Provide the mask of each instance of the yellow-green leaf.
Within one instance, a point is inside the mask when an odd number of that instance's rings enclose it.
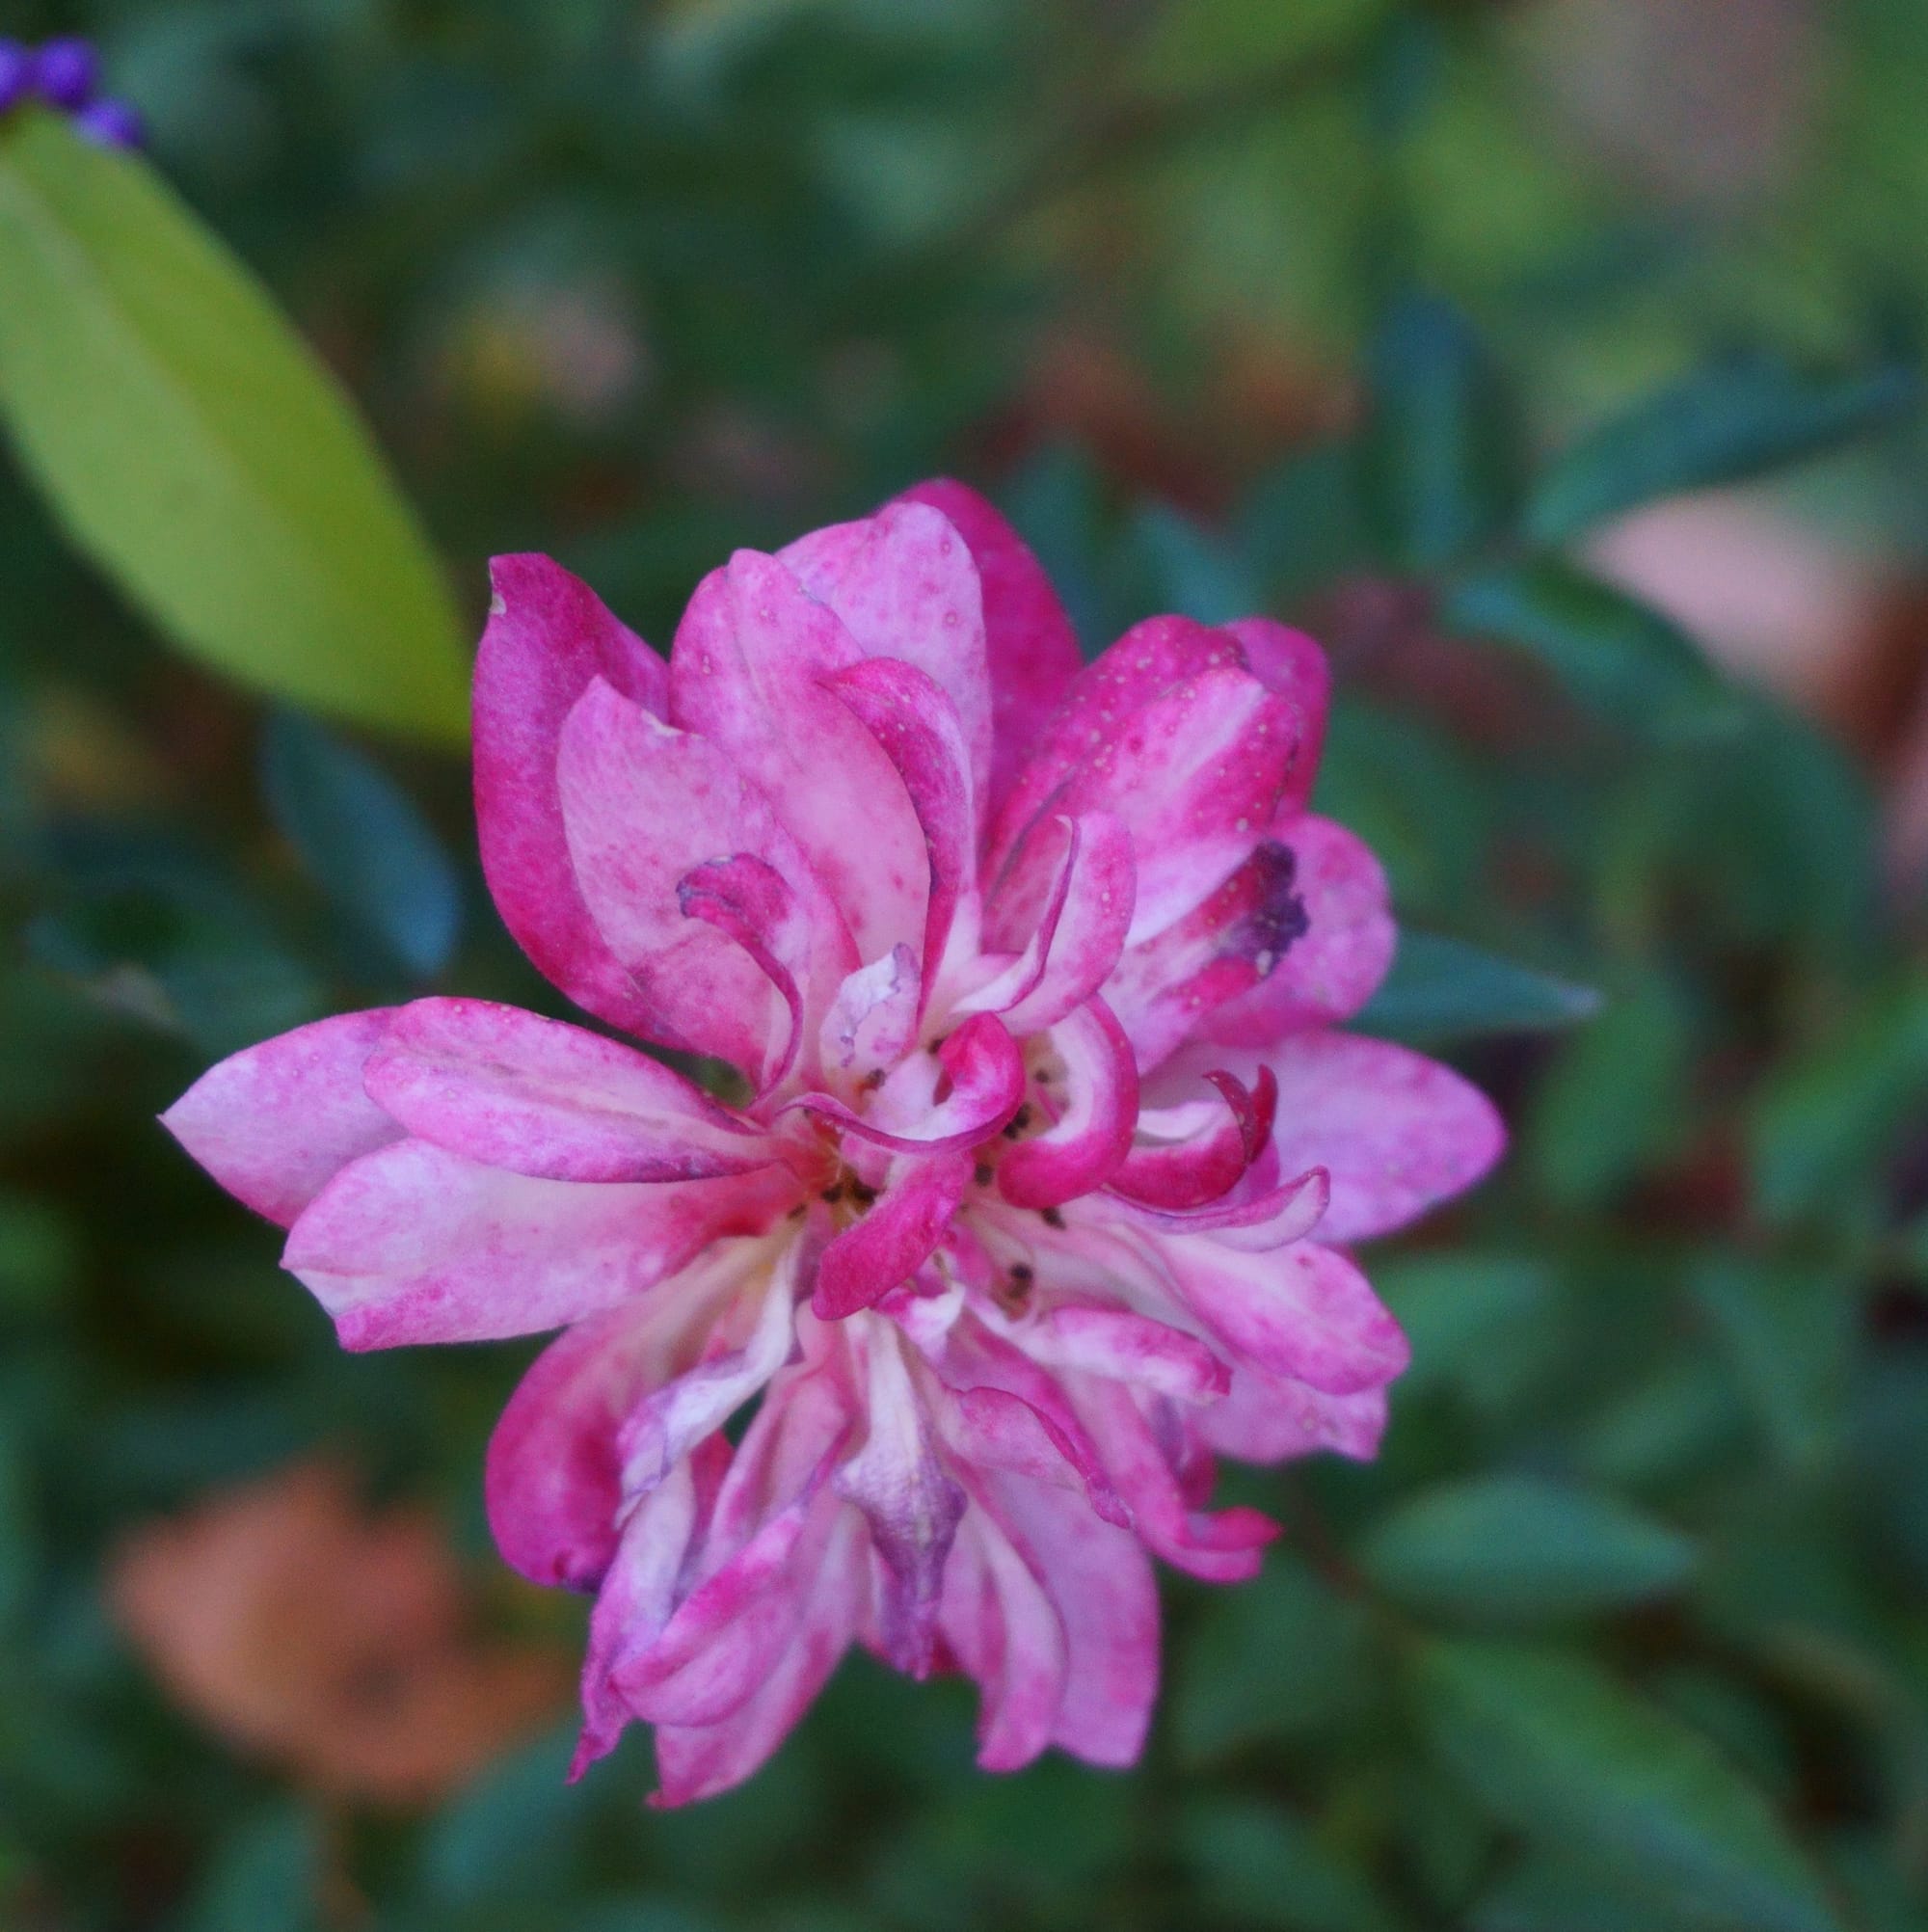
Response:
[[[244,683],[350,718],[453,740],[466,731],[467,681],[459,622],[434,557],[351,405],[252,277],[138,158],[91,146],[49,114],[15,116],[0,135],[0,414],[18,454],[78,545],[177,644]]]

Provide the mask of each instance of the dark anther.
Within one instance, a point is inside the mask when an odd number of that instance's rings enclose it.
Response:
[[[873,1091],[882,1086],[886,1078],[885,1070],[877,1067],[866,1076],[860,1085],[864,1090]]]
[[[1013,1282],[1028,1287],[1034,1278],[1034,1272],[1031,1266],[1026,1263],[1014,1263],[1009,1272]]]
[[[1031,1111],[1028,1105],[1021,1105],[1011,1120],[1003,1131],[1006,1139],[1016,1140],[1029,1126],[1032,1117]]]
[[[988,1164],[980,1163],[975,1167],[975,1181],[978,1187],[988,1187],[994,1179],[994,1169]]]
[[[1066,1224],[1062,1216],[1057,1207],[1049,1207],[1041,1211],[1041,1217],[1048,1226],[1059,1230],[1063,1230]]]
[[[842,1184],[835,1184],[821,1192],[820,1199],[827,1204],[835,1205],[844,1199],[844,1190]]]
[[[848,1191],[852,1199],[860,1205],[868,1207],[877,1199],[877,1190],[854,1179],[850,1182]]]

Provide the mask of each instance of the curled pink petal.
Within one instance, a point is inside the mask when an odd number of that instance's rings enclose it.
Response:
[[[875,657],[826,678],[825,684],[873,738],[902,780],[924,837],[928,867],[929,893],[922,938],[924,987],[933,983],[960,911],[974,913],[976,901],[977,810],[969,749],[956,710],[944,690],[916,666],[892,658]]]
[[[1072,1012],[1104,985],[1118,962],[1135,905],[1136,872],[1130,836],[1121,821],[1109,813],[1094,812],[1058,821],[1064,829],[1064,851],[1035,927],[1020,955],[1003,973],[958,1003],[957,1011],[997,1011],[1010,1030],[1022,1033],[1044,1030]],[[999,926],[999,907],[992,906],[989,935],[995,944],[1006,935]]]
[[[789,1016],[779,1044],[766,1049],[760,1094],[781,1085],[794,1068],[805,1042],[808,1022],[802,985],[810,983],[812,938],[809,920],[783,876],[769,863],[750,853],[741,852],[693,868],[677,882],[677,903],[686,918],[701,921],[735,940],[775,987]]]
[[[1140,1116],[1140,1138],[1109,1180],[1112,1191],[1141,1205],[1169,1212],[1194,1208],[1222,1198],[1237,1185],[1270,1144],[1278,1095],[1277,1084],[1267,1065],[1255,1069],[1251,1087],[1224,1069],[1207,1069],[1201,1077],[1218,1088],[1225,1107],[1195,1121],[1190,1110],[1169,1110],[1158,1119],[1162,1129],[1167,1120],[1179,1130],[1175,1138],[1146,1138]]]
[[[319,1020],[229,1057],[208,1071],[160,1117],[163,1125],[218,1182],[246,1205],[281,1226],[289,1226],[343,1167],[401,1138],[403,1130],[363,1090],[363,1067],[388,1026],[393,1009],[381,1008]]]
[[[904,1061],[879,1090],[870,1113],[861,1114],[829,1094],[806,1094],[787,1105],[829,1121],[861,1140],[906,1153],[927,1155],[968,1147],[1001,1130],[1016,1114],[1025,1091],[1025,1068],[1017,1046],[995,1015],[977,1014],[965,1021],[932,1053],[919,1054]]]
[[[1000,1194],[1014,1206],[1043,1210],[1059,1206],[1103,1185],[1129,1156],[1138,1113],[1137,1067],[1122,1031],[1102,1001],[1093,999],[1058,1023],[1047,1035],[1058,1070],[1049,1086],[1058,1116],[1039,1132],[1020,1140],[1004,1153],[995,1170]]]
[[[876,1302],[924,1265],[940,1242],[971,1180],[971,1165],[958,1154],[939,1154],[895,1164],[882,1193],[862,1217],[833,1238],[823,1252],[811,1303],[817,1315],[827,1320],[841,1319]]]
[[[1280,802],[1282,811],[1300,811],[1310,794],[1324,745],[1330,702],[1331,677],[1326,654],[1312,637],[1268,618],[1255,617],[1232,621],[1219,628],[1238,642],[1249,669],[1275,694],[1289,702],[1298,716],[1299,751]]]

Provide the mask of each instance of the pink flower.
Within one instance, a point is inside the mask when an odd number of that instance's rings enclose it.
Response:
[[[1087,668],[1038,564],[988,504],[952,482],[929,482],[868,520],[812,533],[775,557],[741,551],[696,590],[666,666],[570,576],[540,556],[500,559],[475,682],[477,817],[491,890],[530,958],[611,1029],[736,1065],[744,1097],[729,1106],[625,1043],[498,1005],[442,998],[315,1023],[217,1065],[165,1117],[184,1145],[237,1197],[290,1229],[284,1258],[356,1349],[562,1331],[513,1397],[489,1453],[489,1510],[503,1555],[528,1577],[595,1593],[581,1762],[601,1755],[631,1718],[656,1725],[663,1804],[730,1787],[771,1754],[853,1641],[913,1674],[961,1669],[981,1686],[980,1762],[1013,1769],[1054,1744],[1100,1765],[1137,1758],[1157,1687],[1156,1556],[1216,1581],[1250,1576],[1276,1526],[1251,1510],[1208,1508],[1216,1454],[1268,1462],[1319,1448],[1371,1457],[1406,1347],[1347,1251],[1476,1181],[1504,1141],[1490,1105],[1452,1072],[1403,1049],[1334,1030],[1372,994],[1395,944],[1381,872],[1357,840],[1306,811],[1327,700],[1325,660],[1310,640],[1259,618],[1214,631],[1175,616],[1140,624]],[[723,1425],[757,1404],[735,1448]]]

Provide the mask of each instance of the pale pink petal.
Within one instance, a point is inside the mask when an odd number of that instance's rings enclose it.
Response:
[[[1159,1239],[1159,1248],[1185,1303],[1234,1356],[1274,1376],[1299,1382],[1327,1394],[1344,1395],[1385,1384],[1403,1372],[1410,1356],[1405,1337],[1356,1267],[1341,1252],[1307,1241],[1261,1252],[1236,1249],[1204,1235]]]
[[[855,1636],[866,1581],[861,1521],[846,1509],[837,1516],[815,1580],[797,1595],[798,1620],[781,1650],[765,1656],[758,1689],[724,1721],[698,1730],[663,1725],[655,1733],[660,1790],[649,1801],[654,1808],[671,1808],[711,1796],[742,1783],[767,1760],[820,1691]]]
[[[577,880],[599,928],[646,994],[656,1037],[731,1060],[754,1076],[782,1052],[790,1028],[775,987],[740,944],[686,910],[679,889],[691,872],[719,857],[745,853],[769,865],[800,901],[811,934],[812,963],[803,996],[828,1004],[842,979],[857,963],[847,931],[769,805],[714,744],[691,733],[672,729],[599,682],[579,701],[563,727],[558,770],[564,818]]]
[[[748,1171],[777,1158],[766,1136],[665,1066],[635,1050],[575,1027],[486,1001],[437,997],[398,1010],[366,1065],[367,1093],[411,1135],[483,1164],[536,1177],[579,1181],[689,1180]]]
[[[1103,1203],[1107,1214],[1162,1234],[1212,1234],[1220,1244],[1251,1251],[1269,1250],[1306,1238],[1320,1224],[1329,1201],[1329,1178],[1324,1169],[1314,1168],[1280,1183],[1274,1178],[1277,1163],[1275,1146],[1249,1170],[1242,1182],[1220,1198],[1181,1212],[1159,1211],[1112,1194]]]
[[[1258,1573],[1264,1547],[1279,1536],[1279,1524],[1254,1509],[1236,1507],[1216,1513],[1191,1507],[1169,1458],[1128,1385],[1085,1377],[1075,1383],[1078,1408],[1101,1448],[1109,1473],[1132,1513],[1134,1527],[1151,1551],[1184,1571],[1209,1581],[1235,1583]]]
[[[615,1554],[625,1491],[618,1432],[644,1394],[666,1383],[693,1359],[721,1299],[737,1287],[748,1242],[721,1242],[657,1291],[637,1296],[574,1325],[547,1348],[522,1378],[494,1432],[488,1450],[486,1489],[490,1526],[505,1561],[535,1583],[588,1590],[600,1581]]]
[[[362,1068],[388,1025],[393,1009],[380,1008],[320,1020],[233,1055],[209,1070],[160,1117],[163,1125],[221,1186],[253,1210],[284,1227],[289,1225],[345,1165],[402,1137],[394,1121],[365,1095]]]
[[[956,1005],[957,1012],[998,1011],[1012,1032],[1023,1036],[1054,1025],[1097,991],[1116,966],[1132,918],[1136,893],[1136,868],[1130,836],[1121,821],[1110,813],[1095,812],[1054,822],[1064,830],[1064,848],[1038,921],[1018,957],[1004,972]],[[989,934],[999,946],[1018,935],[999,927],[1000,908],[991,907]]]
[[[969,751],[956,708],[945,690],[916,666],[889,657],[873,657],[825,679],[826,687],[845,705],[882,749],[904,786],[924,839],[930,893],[922,936],[924,985],[933,983],[961,912],[966,942],[976,937],[977,815]]]
[[[1062,1489],[992,1475],[986,1478],[1002,1526],[1015,1539],[1057,1609],[1064,1631],[1066,1670],[1062,1698],[1053,1722],[1052,1742],[1089,1763],[1121,1768],[1136,1762],[1142,1747],[1158,1687],[1159,1610],[1155,1580],[1144,1550],[1133,1533],[1099,1519],[1082,1499]]]
[[[1100,1187],[1129,1155],[1138,1112],[1138,1082],[1129,1042],[1102,1001],[1092,999],[1050,1029],[1047,1042],[1057,1063],[1040,1068],[1058,1113],[1049,1126],[1010,1146],[997,1163],[997,1186],[1003,1197],[1017,1207],[1048,1210]]]
[[[1029,1352],[1053,1365],[1127,1383],[1151,1393],[1192,1404],[1210,1403],[1228,1392],[1230,1368],[1203,1343],[1163,1322],[1118,1308],[1068,1303],[1047,1313],[1026,1341]]]
[[[783,563],[754,551],[740,551],[700,584],[678,630],[671,663],[671,718],[712,742],[770,803],[847,920],[864,959],[879,956],[898,942],[919,943],[930,889],[923,834],[885,753],[822,681],[867,656],[829,608],[809,596]]]
[[[1299,888],[1297,861],[1291,847],[1269,838],[1212,896],[1151,940],[1125,952],[1104,991],[1134,1044],[1141,1072],[1152,1071],[1187,1039],[1208,1028],[1217,1009],[1243,995],[1250,999],[1286,969],[1296,949],[1305,943],[1308,922],[1307,904]]]
[[[484,1340],[543,1331],[602,1309],[670,1275],[721,1234],[761,1232],[795,1199],[796,1183],[781,1169],[688,1183],[588,1184],[528,1178],[490,1167],[412,1139],[366,1155],[343,1168],[294,1224],[282,1259],[335,1319],[343,1347],[364,1349],[410,1343]]]
[[[809,594],[834,611],[865,655],[912,666],[946,695],[957,720],[969,786],[971,844],[975,853],[978,818],[989,782],[993,734],[992,688],[986,661],[985,620],[977,568],[963,538],[940,509],[899,499],[868,519],[813,532],[778,553]]]
[[[1220,627],[1238,641],[1254,675],[1293,706],[1299,719],[1299,749],[1281,802],[1286,809],[1300,810],[1311,793],[1322,754],[1329,709],[1331,678],[1325,652],[1310,636],[1267,618],[1257,617],[1233,621]]]
[[[1327,1395],[1303,1384],[1268,1376],[1244,1365],[1235,1369],[1227,1397],[1195,1414],[1192,1426],[1202,1440],[1221,1454],[1264,1465],[1328,1449],[1357,1462],[1374,1460],[1387,1420],[1387,1391],[1383,1385],[1345,1395]]]
[[[737,1297],[738,1327],[747,1318],[747,1333],[733,1341],[728,1319],[712,1329],[702,1358],[658,1387],[635,1407],[622,1425],[619,1443],[626,1493],[634,1495],[663,1481],[671,1468],[702,1439],[715,1433],[790,1360],[795,1353],[794,1313],[803,1267],[812,1257],[808,1239],[791,1240],[778,1257],[753,1252],[738,1266],[751,1271],[746,1293]]]
[[[971,1181],[971,1163],[959,1153],[895,1161],[883,1192],[857,1220],[830,1241],[821,1257],[811,1305],[820,1319],[839,1320],[874,1303],[922,1267],[942,1239]]]
[[[1274,970],[1247,992],[1199,1013],[1197,1037],[1257,1047],[1268,1046],[1287,1033],[1348,1019],[1364,1006],[1385,976],[1396,948],[1396,932],[1383,871],[1365,845],[1334,822],[1310,815],[1277,821],[1272,835],[1296,856],[1294,886],[1303,903],[1306,929],[1284,952]]]
[[[1248,1079],[1268,1065],[1279,1083],[1275,1143],[1284,1172],[1325,1167],[1330,1175],[1331,1200],[1320,1230],[1322,1239],[1347,1244],[1397,1229],[1483,1178],[1505,1149],[1505,1126],[1488,1099],[1451,1069],[1406,1048],[1337,1031],[1293,1035],[1262,1053],[1215,1045],[1191,1048],[1169,1063],[1163,1078],[1209,1065],[1227,1066]]]
[[[473,772],[480,854],[490,889],[506,926],[540,971],[579,1005],[612,1025],[654,1038],[651,1006],[593,923],[574,877],[557,790],[557,748],[563,719],[597,678],[657,715],[666,710],[667,671],[664,662],[609,612],[587,586],[543,555],[496,557],[491,567],[495,597],[475,664]]]
[[[1050,716],[1083,666],[1072,627],[1043,569],[1010,525],[981,496],[957,482],[940,478],[919,484],[897,500],[926,503],[942,513],[962,536],[976,563],[979,579],[994,736],[990,787],[984,802],[993,810],[1011,786]]]

